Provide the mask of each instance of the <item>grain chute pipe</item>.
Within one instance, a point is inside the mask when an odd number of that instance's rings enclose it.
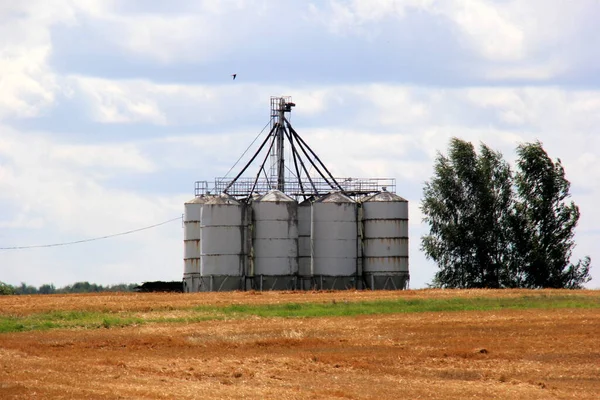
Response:
[[[310,175],[299,154],[294,143],[292,135],[286,131],[287,136],[290,143],[296,171],[298,175],[298,180],[302,194],[304,190],[301,179],[301,174],[298,168],[297,161],[299,160],[302,168],[305,172],[308,179],[312,187],[314,194],[318,194],[318,192],[310,176]]]
[[[297,162],[297,156],[294,144],[288,131],[284,129],[285,134],[289,141],[292,152],[292,156],[298,180],[299,188],[300,186],[300,190],[304,195],[304,190],[301,178],[300,170],[299,170]]]
[[[329,186],[333,188],[333,186],[327,178],[319,168],[319,166],[312,161],[310,156],[304,147],[306,146],[308,148],[308,147],[304,142],[304,146],[302,140],[288,122],[288,127],[290,130],[292,137],[295,138],[298,143],[298,146],[309,161],[319,174],[325,181]],[[318,194],[316,190],[315,188],[315,194]],[[309,149],[312,153],[312,150]],[[308,177],[308,171],[307,174]],[[306,172],[306,168],[305,169]]]
[[[314,152],[295,131],[291,125],[286,119],[285,121],[289,129],[296,137],[311,153],[327,173],[331,179],[339,189],[339,190],[343,191],[343,189],[338,183],[333,176],[319,158]]]
[[[274,136],[273,139],[269,148],[269,149],[266,154],[265,158],[262,163],[252,187],[250,191],[249,196],[252,196],[252,192],[253,193],[259,179],[261,170],[264,170],[264,166],[270,154],[272,148],[275,143],[276,139]]]

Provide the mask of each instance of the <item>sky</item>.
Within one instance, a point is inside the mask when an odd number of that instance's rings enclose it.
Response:
[[[419,208],[424,182],[429,181],[437,152],[445,153],[452,136],[497,149],[514,165],[516,145],[540,139],[551,158],[560,158],[571,183],[572,199],[581,209],[573,261],[588,255],[593,259],[589,288],[600,288],[600,208],[600,35],[596,34],[600,13],[599,1],[519,0],[189,0],[38,0],[18,1],[0,0],[0,247],[40,245],[83,240],[138,229],[181,217],[184,202],[194,197],[194,182],[225,176],[270,118],[270,96],[291,96],[296,106],[291,116],[294,127],[337,177],[396,177],[397,193],[409,200],[411,289],[427,287],[437,268],[420,250],[420,237],[428,231]],[[183,228],[177,220],[129,235],[65,246],[0,251],[0,281],[15,285],[23,282],[36,286],[51,283],[58,287],[84,280],[103,285],[183,278]]]

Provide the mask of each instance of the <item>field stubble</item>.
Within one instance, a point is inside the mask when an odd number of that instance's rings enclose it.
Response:
[[[436,312],[308,318],[263,318],[254,316],[187,323],[153,323],[134,326],[89,329],[75,328],[0,334],[0,398],[93,398],[116,399],[120,398],[301,399],[344,398],[349,399],[446,398],[595,399],[600,391],[600,313],[598,308],[566,309],[544,309]],[[600,293],[596,291],[478,291],[421,290],[397,292],[295,292],[172,294],[125,294],[9,296],[0,297],[0,314],[20,316],[59,311],[135,312],[137,317],[178,316],[193,307],[206,306],[349,302],[404,298],[417,299],[546,296],[590,296],[600,301]]]

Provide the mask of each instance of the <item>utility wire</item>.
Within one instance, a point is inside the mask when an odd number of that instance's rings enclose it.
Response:
[[[176,218],[165,221],[160,223],[145,227],[123,232],[104,236],[86,239],[76,241],[59,243],[38,245],[23,246],[5,247],[0,247],[0,250],[19,250],[23,249],[44,248],[62,246],[77,244],[105,239],[130,234],[164,225],[171,222],[182,219],[182,216]]]
[[[225,175],[226,178],[230,172],[234,169],[239,162],[253,145],[261,134],[262,134],[267,127],[271,122],[271,120],[269,120],[269,121],[258,134],[252,142],[238,159],[230,169]]]

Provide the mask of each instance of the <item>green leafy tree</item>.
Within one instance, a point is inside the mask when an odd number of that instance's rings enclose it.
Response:
[[[114,284],[116,285],[112,285],[105,289],[106,291],[117,292],[133,292],[134,290],[138,285],[136,284]]]
[[[136,284],[119,284],[106,286],[85,282],[77,282],[71,285],[67,285],[61,288],[57,288],[52,284],[44,284],[37,288],[22,282],[20,286],[14,287],[0,281],[0,295],[13,294],[21,295],[26,294],[51,294],[58,293],[62,294],[75,293],[106,292],[133,292],[138,285]]]
[[[1,281],[0,282],[0,295],[14,295],[15,293],[14,287]]]
[[[422,238],[422,248],[427,256],[438,264],[439,269],[434,279],[434,285],[444,287],[503,287],[507,278],[504,267],[506,263],[509,236],[503,226],[509,222],[512,197],[511,184],[511,172],[508,164],[502,159],[502,155],[481,144],[479,156],[473,145],[457,138],[452,138],[447,156],[438,153],[434,169],[435,173],[431,181],[425,184],[424,195],[421,208],[424,214],[424,221],[430,225],[430,233]]]
[[[86,281],[81,282],[77,282],[72,285],[67,285],[64,289],[66,293],[86,293],[103,291],[101,286],[95,284],[91,284]]]
[[[453,137],[447,156],[438,153],[432,179],[425,183],[421,208],[431,231],[422,237],[422,251],[439,266],[433,281],[433,286],[460,288],[539,287],[578,288],[589,280],[590,258],[586,257],[574,264],[569,264],[574,243],[574,229],[579,218],[579,210],[573,202],[568,202],[570,184],[566,179],[560,160],[552,162],[539,142],[518,146],[517,172],[514,178],[509,166],[500,155],[481,143],[479,155],[471,143]]]
[[[33,286],[29,285],[25,284],[27,283],[22,282],[20,286],[15,287],[15,294],[21,295],[32,294],[37,294],[38,292],[37,288]]]
[[[51,294],[56,293],[56,289],[53,284],[44,284],[39,287],[38,292],[40,294]]]
[[[580,216],[579,210],[573,201],[569,201],[570,182],[565,178],[565,172],[560,160],[553,161],[543,148],[540,142],[521,144],[517,149],[518,156],[515,183],[518,199],[515,204],[515,225],[519,227],[519,234],[515,239],[515,247],[519,249],[521,266],[521,272],[523,273],[522,286],[533,288],[549,287],[554,288],[578,288],[590,280],[589,272],[590,264],[589,256],[573,264],[569,264],[574,246],[574,231]]]

